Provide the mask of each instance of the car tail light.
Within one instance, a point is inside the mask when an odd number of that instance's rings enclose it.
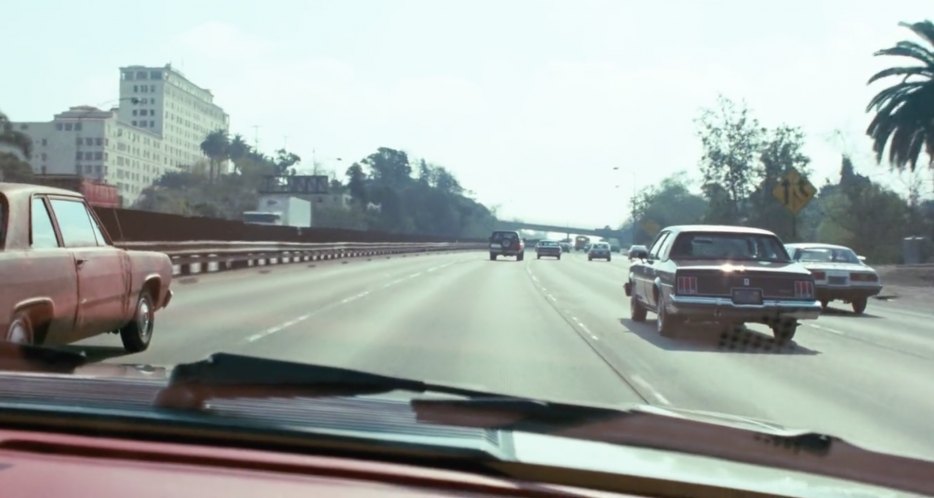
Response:
[[[814,298],[814,287],[813,282],[806,280],[796,280],[795,283],[795,297],[800,298]]]
[[[878,276],[873,273],[850,273],[850,280],[853,281],[870,282],[874,282],[878,280]]]
[[[677,294],[698,294],[698,284],[696,276],[678,276],[677,279]]]
[[[826,273],[823,271],[817,271],[811,270],[811,273],[815,280],[825,280],[826,278]]]

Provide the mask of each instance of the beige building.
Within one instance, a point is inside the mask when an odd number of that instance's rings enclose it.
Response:
[[[186,170],[198,162],[207,160],[199,146],[208,133],[217,129],[228,130],[229,116],[213,102],[211,92],[195,85],[170,66],[160,67],[129,66],[121,69],[119,107],[103,110],[90,106],[77,106],[55,115],[51,122],[18,122],[15,127],[32,138],[34,147],[29,161],[36,174],[77,174],[118,186],[124,207],[132,205],[142,191],[166,172]]]
[[[216,130],[229,131],[229,116],[213,102],[213,93],[194,84],[168,63],[165,67],[131,66],[121,68],[119,120],[130,125],[160,135],[164,142],[164,152],[171,165],[186,168],[205,159],[199,145],[209,133]]]

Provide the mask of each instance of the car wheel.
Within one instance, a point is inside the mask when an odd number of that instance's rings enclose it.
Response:
[[[541,255],[539,254],[537,254],[536,256],[537,257],[535,258],[540,260],[541,259]]]
[[[794,336],[799,323],[794,320],[784,320],[771,325],[775,342],[780,345],[784,345],[790,342]]]
[[[863,297],[864,298],[858,298],[852,301],[852,308],[855,314],[863,314],[866,308],[867,304],[867,298]]]
[[[609,257],[605,260],[607,260],[607,262],[611,262],[611,258]]]
[[[561,258],[561,256],[559,255],[555,257],[557,258],[555,259],[560,260]]]
[[[639,302],[634,292],[630,299],[630,312],[632,320],[638,322],[643,322],[646,320],[647,312],[646,308]]]
[[[676,315],[672,315],[667,312],[665,307],[664,298],[660,298],[663,299],[658,303],[657,314],[657,329],[660,335],[664,337],[672,337],[681,324],[681,320]]]
[[[823,299],[819,301],[822,309],[822,311],[826,311],[828,307],[829,303],[830,302],[826,299]]]
[[[588,256],[588,261],[592,261],[593,258]]]
[[[4,339],[7,342],[19,344],[33,344],[33,329],[31,321],[27,313],[21,311],[16,313],[11,320],[8,330]]]
[[[491,252],[489,256],[491,261],[495,261],[497,259],[497,255]]]
[[[120,329],[120,333],[123,344],[126,351],[132,353],[140,352],[146,350],[150,343],[154,326],[154,313],[155,313],[153,301],[148,291],[144,290],[140,295],[137,302],[133,318],[129,323]]]
[[[524,257],[524,253],[519,253],[517,256],[517,261],[523,261]]]

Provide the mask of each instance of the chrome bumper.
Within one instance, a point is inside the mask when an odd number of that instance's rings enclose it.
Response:
[[[762,304],[736,304],[729,298],[721,297],[684,296],[673,295],[669,297],[667,311],[674,314],[686,317],[710,317],[714,319],[740,319],[760,321],[764,321],[784,318],[805,319],[815,319],[819,317],[821,312],[821,305],[817,300],[809,301],[778,300],[770,299],[764,300]]]

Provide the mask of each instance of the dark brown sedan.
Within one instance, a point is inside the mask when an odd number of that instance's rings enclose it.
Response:
[[[3,276],[0,297],[0,339],[10,342],[33,344],[64,344],[105,332],[119,333],[126,351],[135,352],[147,349],[152,336],[155,311],[166,306],[171,298],[172,265],[169,257],[162,253],[123,250],[114,246],[94,213],[81,195],[76,192],[48,187],[19,184],[0,183],[0,272]]]
[[[694,225],[668,227],[660,232],[648,250],[638,250],[625,287],[630,303],[632,320],[644,322],[648,310],[656,313],[658,331],[667,337],[688,322],[715,322],[736,325],[748,322],[766,323],[771,327],[777,342],[784,343],[792,340],[800,319],[816,319],[822,310],[815,296],[814,279],[808,270],[791,260],[779,238],[771,232],[747,227]]]

